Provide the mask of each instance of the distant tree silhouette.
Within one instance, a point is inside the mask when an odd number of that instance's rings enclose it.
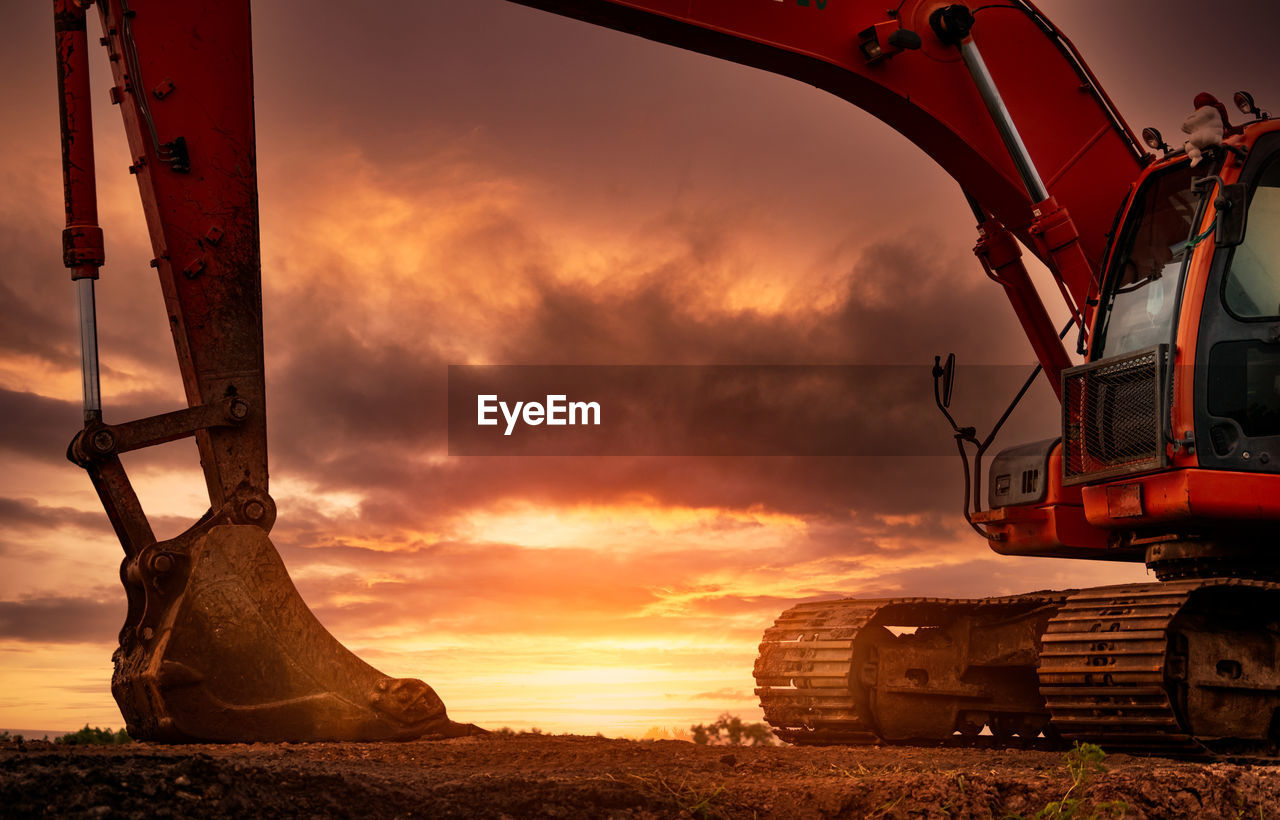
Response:
[[[75,745],[118,745],[132,742],[132,738],[127,734],[126,730],[122,728],[117,731],[96,727],[90,728],[87,723],[81,730],[58,737],[54,742],[58,744]]]
[[[690,732],[693,743],[705,745],[749,746],[777,745],[780,744],[766,723],[744,723],[740,717],[726,712],[720,715],[716,721],[708,725],[697,724],[691,727]]]

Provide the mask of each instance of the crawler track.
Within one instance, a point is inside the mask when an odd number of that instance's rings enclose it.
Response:
[[[764,716],[781,739],[802,745],[903,743],[957,746],[1017,745],[1042,747],[1073,741],[1097,743],[1110,750],[1201,759],[1276,759],[1280,734],[1280,583],[1243,579],[1199,579],[981,599],[916,598],[814,602],[787,609],[764,634],[754,672]]]
[[[1188,594],[1200,585],[1199,580],[1165,584],[1102,588],[1084,591],[1072,597],[1053,619],[1044,637],[1039,670],[1040,690],[1053,717],[1053,724],[1066,739],[1105,744],[1108,749],[1193,755],[1200,748],[1179,723],[1165,683],[1165,659],[1170,623],[1186,602]]]
[[[1092,742],[1111,750],[1203,759],[1276,758],[1276,714],[1280,707],[1280,671],[1276,665],[1278,647],[1276,619],[1280,604],[1280,584],[1250,579],[1206,579],[1100,588],[1075,593],[1050,622],[1043,641],[1039,671],[1041,690],[1055,727],[1065,739]]]
[[[798,744],[872,744],[886,742],[869,714],[865,689],[854,679],[856,647],[868,644],[868,631],[888,626],[938,628],[958,618],[996,620],[1062,604],[1069,593],[1039,592],[1026,595],[981,599],[915,598],[829,601],[802,604],[784,612],[764,635],[755,667],[756,688],[766,719],[781,739]],[[941,735],[923,740],[948,745],[985,745],[1007,741],[1007,735],[995,739],[973,735],[965,740],[955,740],[950,729]],[[926,686],[921,694],[937,694]],[[1034,666],[1034,653],[1028,658]]]
[[[767,721],[783,741],[809,745],[877,743],[880,739],[859,719],[851,677],[854,638],[880,608],[891,601],[872,600],[864,601],[849,600],[803,604],[784,612],[770,629],[766,630],[755,666],[756,688]]]

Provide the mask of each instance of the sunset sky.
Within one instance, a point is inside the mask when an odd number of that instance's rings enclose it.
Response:
[[[253,9],[272,492],[280,511],[272,537],[309,605],[343,643],[390,675],[421,677],[438,690],[455,719],[494,726],[636,736],[653,726],[686,727],[728,711],[759,720],[750,670],[762,629],[793,602],[846,595],[986,595],[1146,579],[1143,567],[996,557],[960,518],[960,468],[954,455],[820,458],[455,457],[445,451],[445,373],[449,364],[863,364],[921,366],[922,436],[950,439],[932,408],[928,370],[934,355],[954,350],[963,364],[1024,365],[1034,360],[1003,296],[972,259],[973,220],[956,184],[904,138],[849,104],[804,84],[496,0],[348,3],[259,0]],[[126,599],[117,577],[121,551],[85,473],[63,457],[80,420],[80,372],[73,289],[61,261],[62,204],[51,10],[46,2],[7,2],[0,67],[8,81],[0,143],[0,727],[58,730],[123,724],[107,686]],[[1196,92],[1250,89],[1263,107],[1280,113],[1280,69],[1274,45],[1255,33],[1280,31],[1280,6],[1268,0],[1232,3],[1233,19],[1212,22],[1212,4],[1138,0],[1044,0],[1039,5],[1075,43],[1134,130],[1154,124],[1174,143]],[[118,422],[183,406],[182,391],[118,113],[107,104],[107,55],[93,49],[100,210],[108,257],[98,289],[105,419]],[[208,507],[193,443],[185,440],[124,458],[160,538],[180,533]],[[962,372],[953,410],[984,430],[1005,402]],[[1052,394],[1042,385],[1004,443],[1057,434]]]

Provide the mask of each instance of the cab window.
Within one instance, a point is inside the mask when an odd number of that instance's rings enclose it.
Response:
[[[1224,284],[1224,301],[1229,311],[1240,319],[1280,319],[1280,161],[1272,160],[1262,173],[1252,193],[1244,242],[1234,250]]]
[[[1201,206],[1200,197],[1192,192],[1193,171],[1186,162],[1146,180],[1138,193],[1119,238],[1108,277],[1100,345],[1095,348],[1095,358],[1112,357],[1170,341],[1181,271],[1192,227]]]

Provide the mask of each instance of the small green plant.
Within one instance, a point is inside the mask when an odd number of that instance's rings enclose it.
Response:
[[[744,723],[741,718],[725,712],[714,722],[707,725],[698,724],[690,727],[690,738],[694,743],[702,745],[756,746],[780,745],[780,743],[766,723]]]
[[[132,739],[123,728],[116,731],[89,726],[87,723],[81,730],[58,737],[54,742],[58,744],[73,745],[116,745],[130,743]]]
[[[1123,818],[1128,809],[1127,803],[1117,800],[1094,804],[1083,796],[1091,776],[1107,771],[1103,763],[1106,753],[1097,744],[1077,744],[1063,756],[1072,783],[1061,799],[1049,803],[1034,815],[1035,820],[1100,820],[1104,818]]]

